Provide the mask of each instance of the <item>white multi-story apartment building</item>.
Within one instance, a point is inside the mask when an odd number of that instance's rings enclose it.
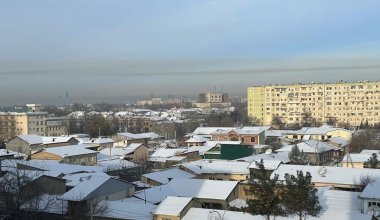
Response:
[[[371,125],[380,123],[380,82],[370,82],[369,81],[352,83],[344,82],[323,84],[319,83],[305,84],[279,85],[257,86],[248,87],[247,91],[248,107],[248,116],[257,118],[263,125],[270,125],[274,117],[280,118],[284,123],[291,124],[299,124],[305,114],[308,114],[319,122],[324,123],[331,121],[338,123],[347,123],[353,126],[367,123]]]

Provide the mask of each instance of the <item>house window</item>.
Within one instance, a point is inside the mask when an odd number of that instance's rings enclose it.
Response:
[[[376,206],[380,208],[380,203],[378,202],[368,202],[368,207]]]
[[[244,142],[244,137],[243,138],[242,136],[241,141]]]
[[[251,142],[256,142],[256,137],[251,137]]]

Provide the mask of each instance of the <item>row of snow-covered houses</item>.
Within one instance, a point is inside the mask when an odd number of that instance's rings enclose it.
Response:
[[[81,144],[66,146],[56,146],[40,147],[48,142],[37,143],[39,149],[29,155],[29,160],[6,160],[17,164],[17,169],[38,173],[35,180],[46,186],[47,180],[51,186],[57,184],[54,190],[47,188],[40,201],[54,200],[56,205],[47,210],[40,210],[56,216],[68,215],[75,216],[76,207],[83,203],[99,200],[107,204],[108,211],[95,214],[95,219],[204,219],[217,218],[221,213],[230,219],[265,219],[260,216],[252,216],[238,211],[245,207],[248,196],[245,192],[251,173],[257,169],[255,162],[262,159],[268,172],[280,175],[280,180],[286,173],[295,174],[298,169],[313,175],[313,182],[319,189],[319,197],[324,209],[321,219],[348,219],[370,219],[371,215],[366,215],[380,200],[379,191],[375,190],[380,176],[380,170],[334,167],[308,166],[289,165],[288,150],[260,153],[251,150],[249,155],[232,159],[210,159],[210,155],[222,155],[224,145],[228,148],[240,146],[262,147],[266,138],[278,138],[289,144],[296,139],[302,143],[314,142],[330,144],[335,148],[344,147],[344,140],[349,141],[349,135],[346,131],[327,127],[308,129],[291,133],[261,128],[199,128],[189,135],[188,146],[180,148],[153,148],[144,142],[154,136],[145,134],[128,134],[127,146],[122,146],[119,139],[118,147],[112,147],[105,140],[87,139],[75,138]],[[122,170],[133,169],[143,157],[126,157],[140,147],[147,160],[158,171],[141,175],[141,179],[137,181],[125,181]],[[369,175],[376,181],[372,184],[364,186],[360,179]],[[94,158],[96,163],[90,159],[84,159],[83,155],[90,154],[86,150],[96,152]],[[28,211],[28,202],[22,207]],[[314,149],[323,148],[319,143]],[[1,178],[12,178],[9,174]],[[303,147],[299,142],[299,146],[306,149],[309,145]],[[331,139],[338,139],[332,144]],[[30,153],[33,148],[27,148]],[[10,149],[6,153],[11,154]],[[97,144],[108,144],[103,146]]]

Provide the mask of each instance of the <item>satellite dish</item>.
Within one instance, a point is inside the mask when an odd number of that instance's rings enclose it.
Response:
[[[268,155],[272,154],[273,150],[272,152],[272,149],[268,149],[264,152]]]
[[[327,168],[325,167],[320,167],[318,170],[319,175],[323,177],[324,177],[327,172]]]

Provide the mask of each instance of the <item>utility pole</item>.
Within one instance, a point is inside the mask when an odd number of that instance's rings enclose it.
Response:
[[[93,220],[93,208],[92,201],[90,198],[90,220]]]

